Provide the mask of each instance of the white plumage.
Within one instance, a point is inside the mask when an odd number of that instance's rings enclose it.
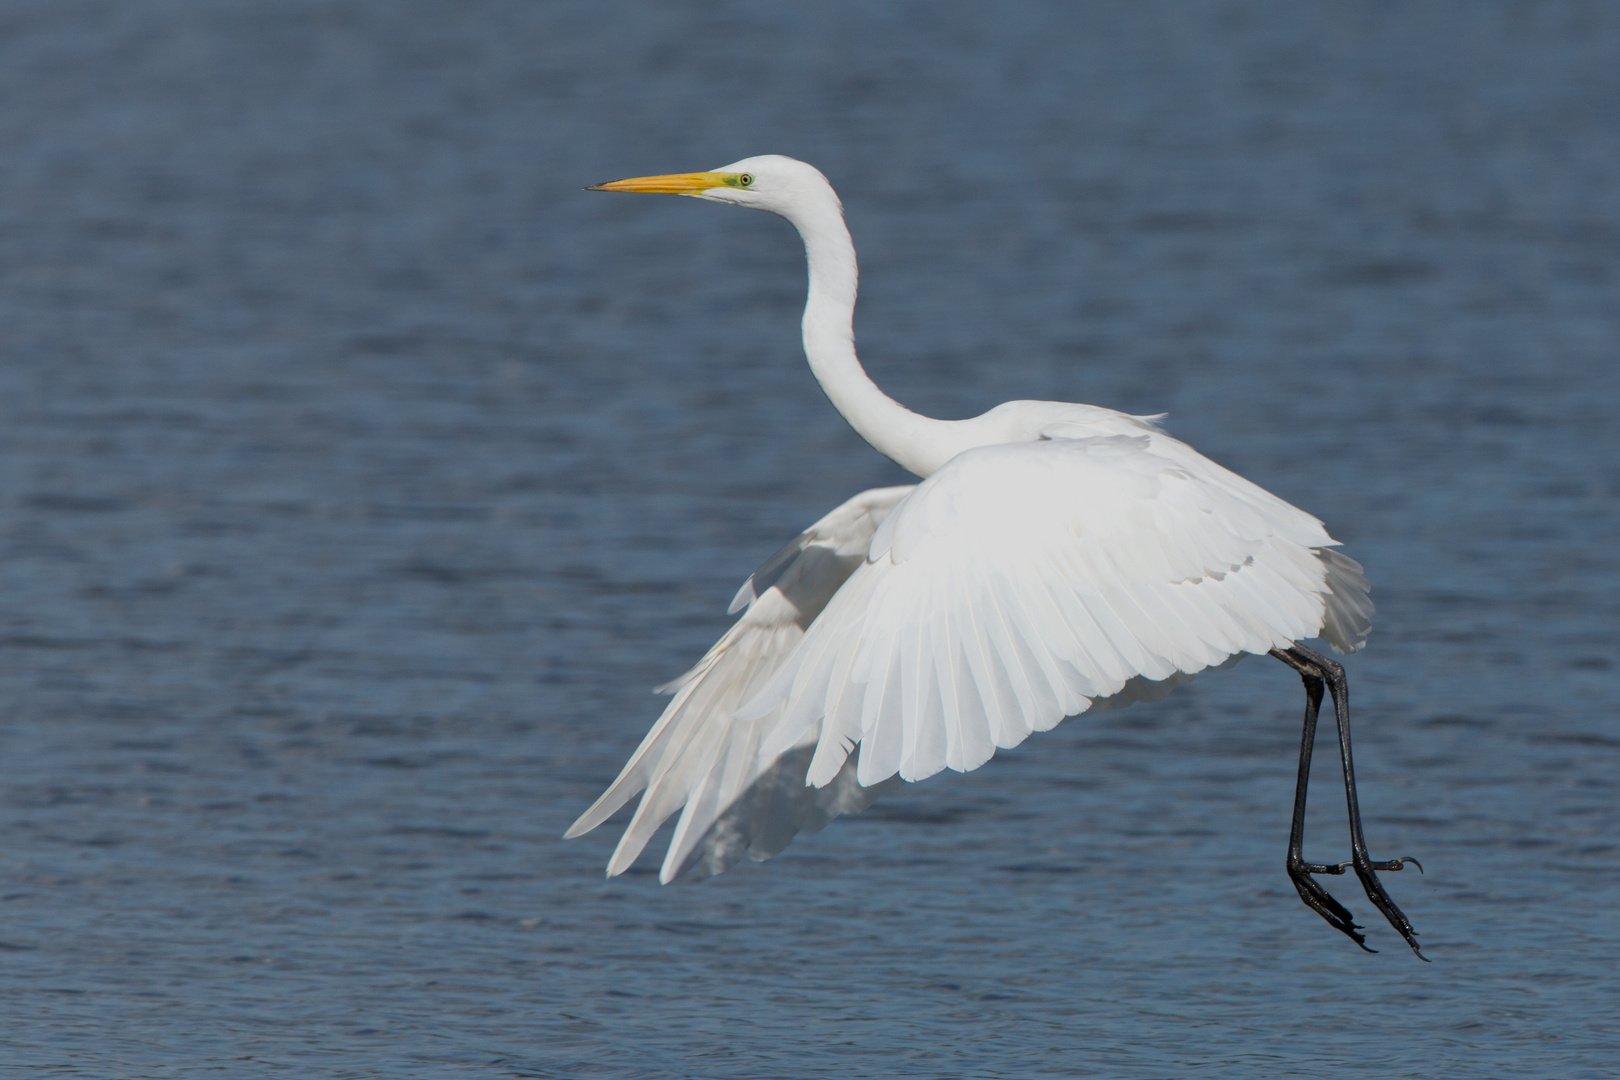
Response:
[[[790,219],[805,240],[810,276],[803,337],[811,368],[836,407],[871,445],[924,479],[916,486],[865,491],[817,522],[745,583],[733,605],[741,619],[692,670],[665,687],[674,697],[618,778],[566,834],[574,837],[599,825],[640,791],[643,798],[607,868],[610,876],[628,868],[662,822],[682,810],[660,876],[721,871],[745,853],[762,859],[782,849],[794,834],[866,806],[891,779],[919,780],[945,769],[972,770],[995,754],[1088,709],[1156,697],[1197,672],[1321,634],[1341,652],[1360,649],[1371,626],[1367,583],[1317,519],[1212,462],[1142,418],[1083,404],[1013,401],[970,420],[941,422],[906,411],[873,386],[855,356],[851,323],[856,291],[855,258],[836,195],[818,171],[792,159],[761,156],[708,173],[620,181],[602,189],[674,192],[773,211]]]
[[[853,768],[842,770],[835,783],[807,789],[804,778],[814,740],[813,733],[767,756],[759,748],[770,726],[763,720],[741,720],[732,715],[762,688],[790,654],[831,597],[864,559],[877,524],[912,487],[895,487],[862,492],[807,529],[744,583],[730,609],[745,613],[692,670],[658,689],[675,696],[612,785],[568,831],[569,838],[594,829],[643,789],[647,789],[608,866],[610,877],[629,868],[660,824],[684,806],[660,874],[665,883],[673,879],[697,851],[703,872],[719,873],[748,851],[761,860],[782,850],[796,832],[817,830],[838,814],[866,808],[878,792],[856,785]]]
[[[1332,643],[1353,650],[1370,627],[1358,597],[1333,597],[1322,552],[1333,543],[1316,520],[1237,477],[1135,418],[1113,414],[1053,425],[1044,440],[978,448],[958,455],[898,503],[873,538],[865,564],[855,570],[767,684],[738,713],[739,719],[761,719],[780,711],[760,749],[766,757],[793,747],[822,721],[807,781],[816,786],[832,779],[855,744],[863,748],[856,780],[870,786],[896,774],[914,782],[946,768],[970,771],[993,754],[1119,693],[1134,677],[1154,682],[1201,671],[1242,653],[1266,653],[1322,631],[1330,603],[1353,636]]]

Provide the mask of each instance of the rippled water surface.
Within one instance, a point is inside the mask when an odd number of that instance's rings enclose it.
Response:
[[[1620,308],[1620,9],[1608,4],[413,3],[13,0],[0,19],[0,1072],[95,1076],[998,1077],[1067,1076],[1612,1077],[1620,1046],[1620,731],[1616,677]],[[1418,855],[1428,872],[1387,875],[1434,963],[1418,963],[1353,888],[1337,885],[1381,952],[1363,954],[1299,904],[1282,871],[1301,693],[1282,665],[1254,659],[1150,705],[1079,719],[963,776],[940,776],[713,882],[660,888],[651,869],[603,881],[613,828],[564,844],[558,835],[615,773],[660,707],[645,689],[683,670],[720,632],[737,582],[785,539],[856,490],[901,478],[844,427],[804,369],[796,337],[803,257],[783,222],[687,201],[585,195],[580,186],[618,176],[709,167],[760,151],[810,158],[839,185],[864,262],[861,346],[878,381],[914,408],[960,417],[1013,397],[1051,397],[1168,414],[1172,432],[1323,518],[1372,577],[1381,617],[1369,650],[1351,661],[1363,803],[1375,855]],[[1345,857],[1330,754],[1319,772],[1308,855]]]

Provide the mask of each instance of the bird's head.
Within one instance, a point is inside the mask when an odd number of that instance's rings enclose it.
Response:
[[[599,184],[587,189],[597,191],[680,194],[772,212],[793,219],[806,209],[828,205],[841,210],[838,199],[831,186],[819,170],[804,162],[778,155],[762,155],[743,159],[713,171],[640,177]]]

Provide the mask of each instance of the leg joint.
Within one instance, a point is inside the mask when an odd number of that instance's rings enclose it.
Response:
[[[1307,674],[1306,668],[1314,669],[1312,673],[1334,685],[1342,685],[1345,681],[1345,673],[1342,665],[1326,656],[1296,643],[1291,648],[1284,650],[1273,650],[1272,654],[1292,666],[1302,674]]]

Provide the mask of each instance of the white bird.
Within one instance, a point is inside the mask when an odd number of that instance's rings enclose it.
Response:
[[[772,154],[741,160],[715,171],[636,178],[599,185],[591,190],[674,193],[776,213],[795,225],[806,247],[809,284],[801,331],[810,368],[834,406],[868,444],[923,480],[917,485],[863,491],[811,526],[747,579],[730,607],[743,615],[692,670],[662,688],[674,697],[613,784],[565,834],[580,836],[645,792],[606,870],[611,877],[628,869],[663,821],[681,810],[659,878],[722,872],[745,853],[762,860],[840,814],[864,809],[887,783],[977,768],[995,753],[1088,710],[1155,698],[1205,669],[1268,652],[1293,667],[1305,682],[1307,701],[1287,870],[1304,902],[1366,949],[1352,916],[1311,877],[1354,869],[1371,900],[1416,952],[1414,931],[1375,875],[1413,860],[1372,861],[1363,838],[1351,765],[1347,688],[1341,665],[1297,643],[1320,634],[1341,653],[1363,647],[1373,611],[1360,565],[1339,553],[1321,522],[1163,433],[1157,420],[1084,404],[1017,400],[957,422],[911,413],[876,387],[857,360],[852,329],[858,265],[837,194],[817,168]],[[1311,747],[1324,685],[1334,701],[1351,823],[1352,859],[1336,866],[1303,862],[1303,822]]]

